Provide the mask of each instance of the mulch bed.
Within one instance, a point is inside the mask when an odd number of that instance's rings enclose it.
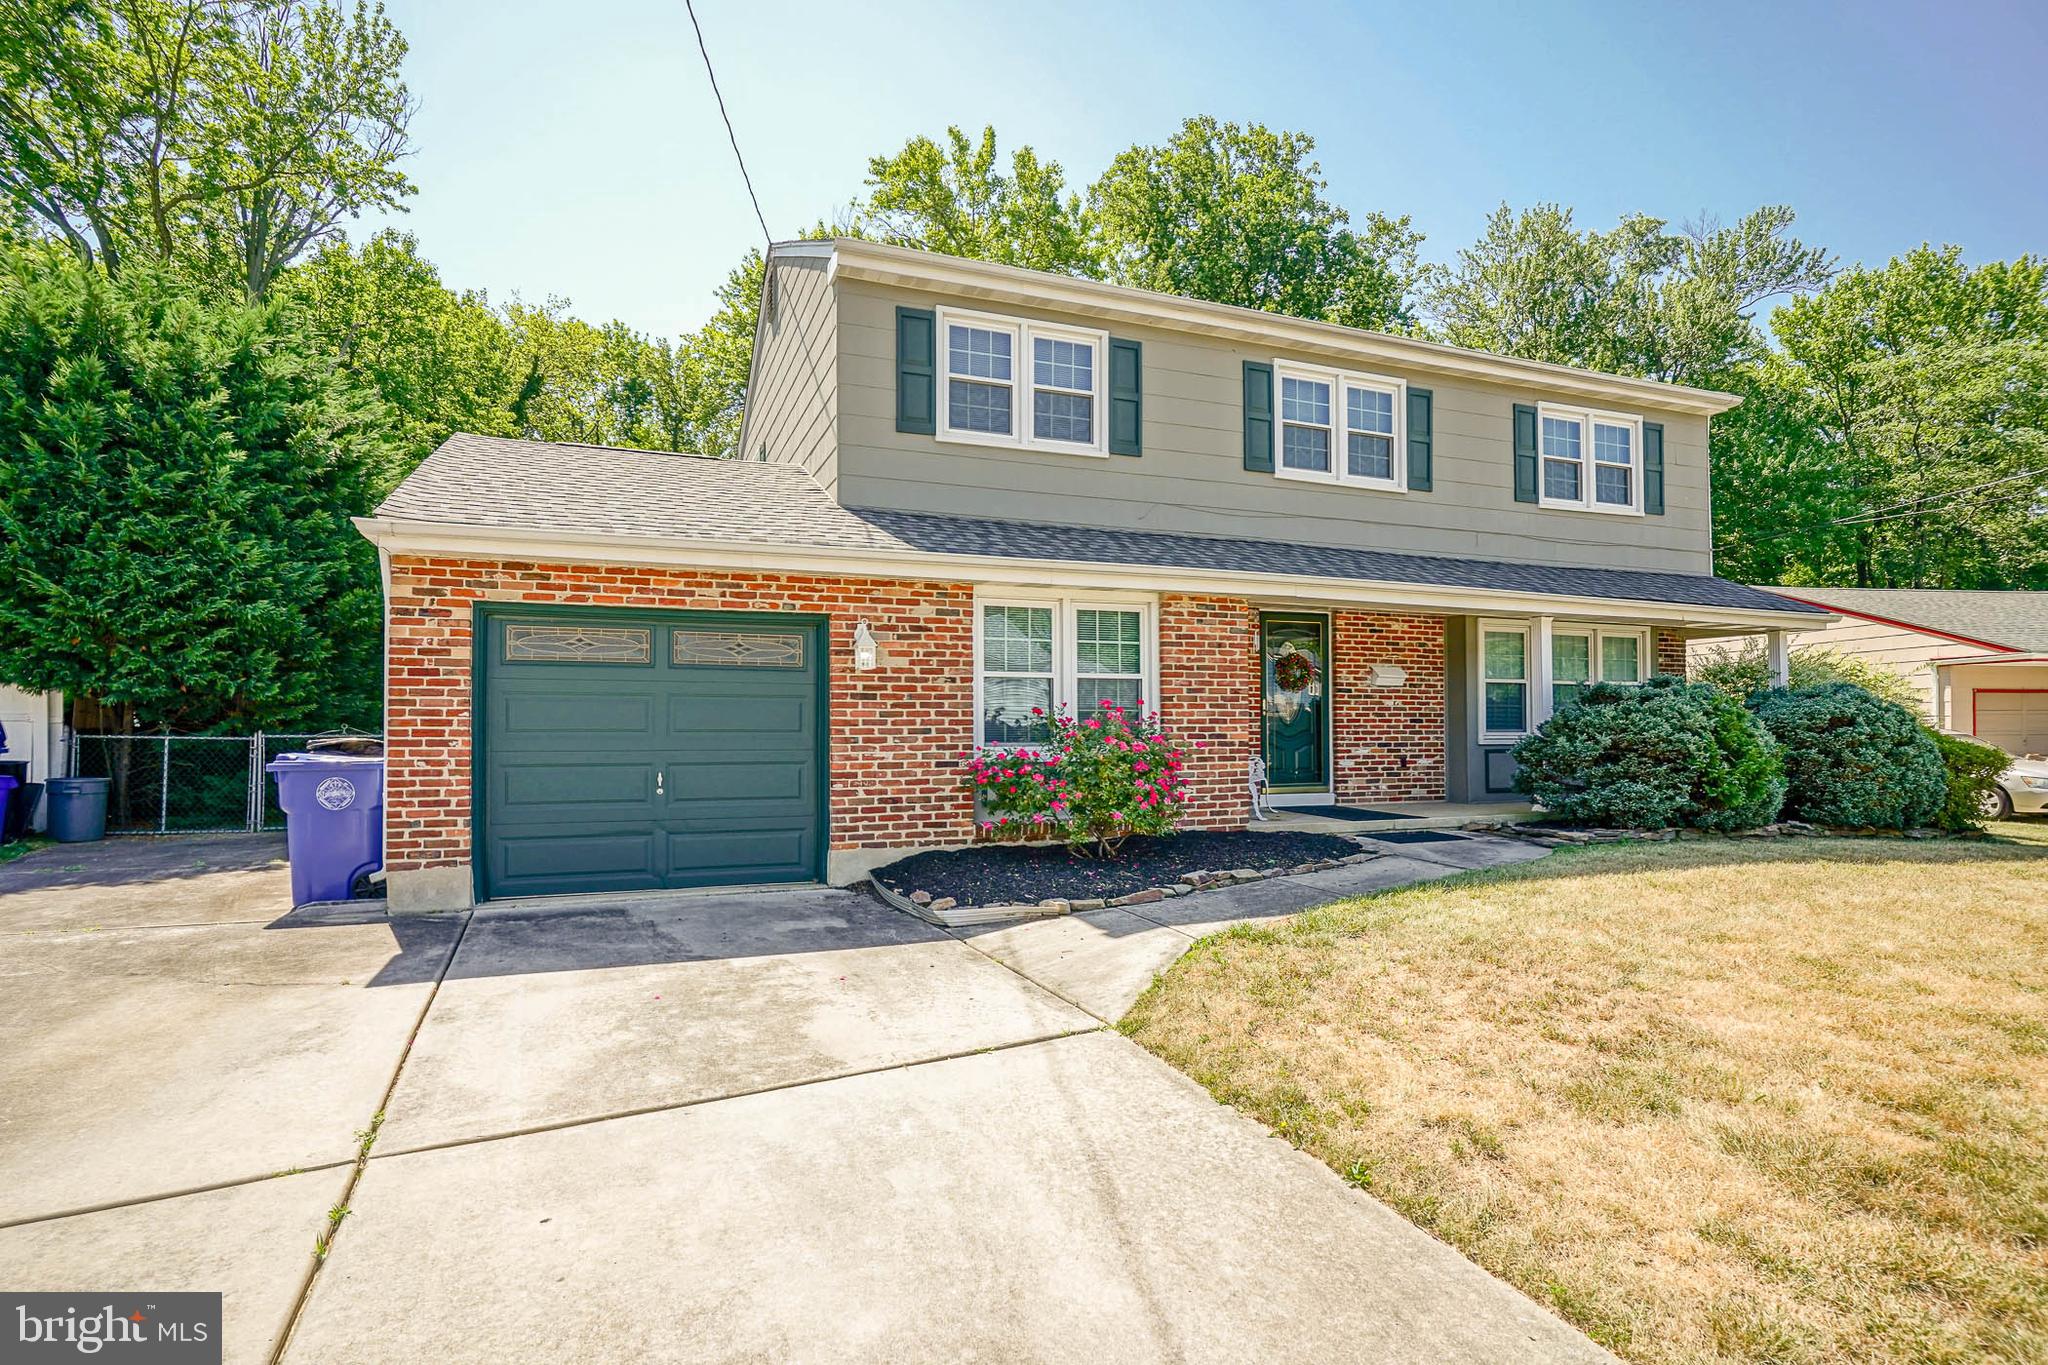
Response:
[[[921,890],[936,898],[951,898],[960,905],[1033,904],[1046,899],[1108,899],[1174,883],[1190,872],[1240,869],[1267,870],[1359,854],[1360,844],[1325,833],[1194,832],[1162,837],[1134,837],[1123,844],[1113,860],[1083,858],[1062,845],[1036,846],[991,843],[966,849],[921,853],[874,871],[873,878],[904,897]]]

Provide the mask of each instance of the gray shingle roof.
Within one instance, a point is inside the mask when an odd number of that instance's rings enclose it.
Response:
[[[435,451],[377,510],[380,517],[453,525],[630,537],[707,539],[739,544],[1233,571],[1254,574],[1363,580],[1753,610],[1820,611],[1712,576],[1514,563],[1268,541],[1019,522],[841,506],[800,468],[594,446],[540,443],[457,434]]]
[[[2048,592],[2009,590],[1966,590],[1877,589],[1786,586],[1775,591],[1828,606],[2029,652],[2048,652]]]

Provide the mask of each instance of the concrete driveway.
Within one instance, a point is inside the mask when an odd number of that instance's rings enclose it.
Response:
[[[288,917],[273,846],[183,842],[51,850],[0,870],[0,1286],[225,1290],[228,1359],[294,1361],[557,1359],[1408,1360],[1605,1359],[1585,1338],[1100,1025],[1206,927],[1510,855],[1491,841],[1394,849],[1375,863],[1125,911],[951,936],[846,891],[683,897],[396,922],[373,913]]]

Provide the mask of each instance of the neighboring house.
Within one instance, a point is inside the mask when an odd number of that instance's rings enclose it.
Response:
[[[65,759],[63,698],[61,693],[32,693],[0,684],[0,728],[5,728],[7,750],[0,754],[0,764],[27,763],[26,782],[46,782],[52,776],[61,775]],[[41,829],[43,822],[40,809],[35,814],[34,826]]]
[[[1862,659],[1897,673],[1915,688],[1923,714],[1939,729],[1977,737],[2017,754],[2048,752],[2048,592],[1780,587],[1769,591],[1839,612],[1839,620],[1796,638],[1796,647],[1819,647]]]
[[[394,909],[442,908],[484,897],[815,879],[844,883],[908,848],[964,843],[975,825],[961,760],[972,746],[1029,743],[1046,708],[1141,703],[1199,749],[1190,769],[1192,826],[1242,826],[1248,761],[1262,753],[1282,804],[1512,800],[1510,747],[1576,685],[1682,670],[1690,636],[1807,630],[1827,612],[1712,576],[1707,424],[1735,398],[850,239],[778,245],[770,254],[739,461],[454,436],[360,526],[380,547],[388,592],[387,862]],[[1298,652],[1314,667],[1304,687],[1279,687],[1274,664]]]

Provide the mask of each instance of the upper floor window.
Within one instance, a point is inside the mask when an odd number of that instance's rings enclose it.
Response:
[[[1544,405],[1539,408],[1540,504],[1549,507],[1624,514],[1642,513],[1641,463],[1641,420],[1632,416]]]
[[[1105,454],[1101,408],[1107,339],[1106,334],[940,308],[937,317],[943,378],[938,435],[943,439],[1088,454]]]
[[[1395,458],[1402,441],[1406,405],[1402,380],[1304,367],[1281,362],[1275,365],[1278,394],[1275,473],[1282,477],[1323,481],[1396,491],[1406,490],[1405,462]]]

